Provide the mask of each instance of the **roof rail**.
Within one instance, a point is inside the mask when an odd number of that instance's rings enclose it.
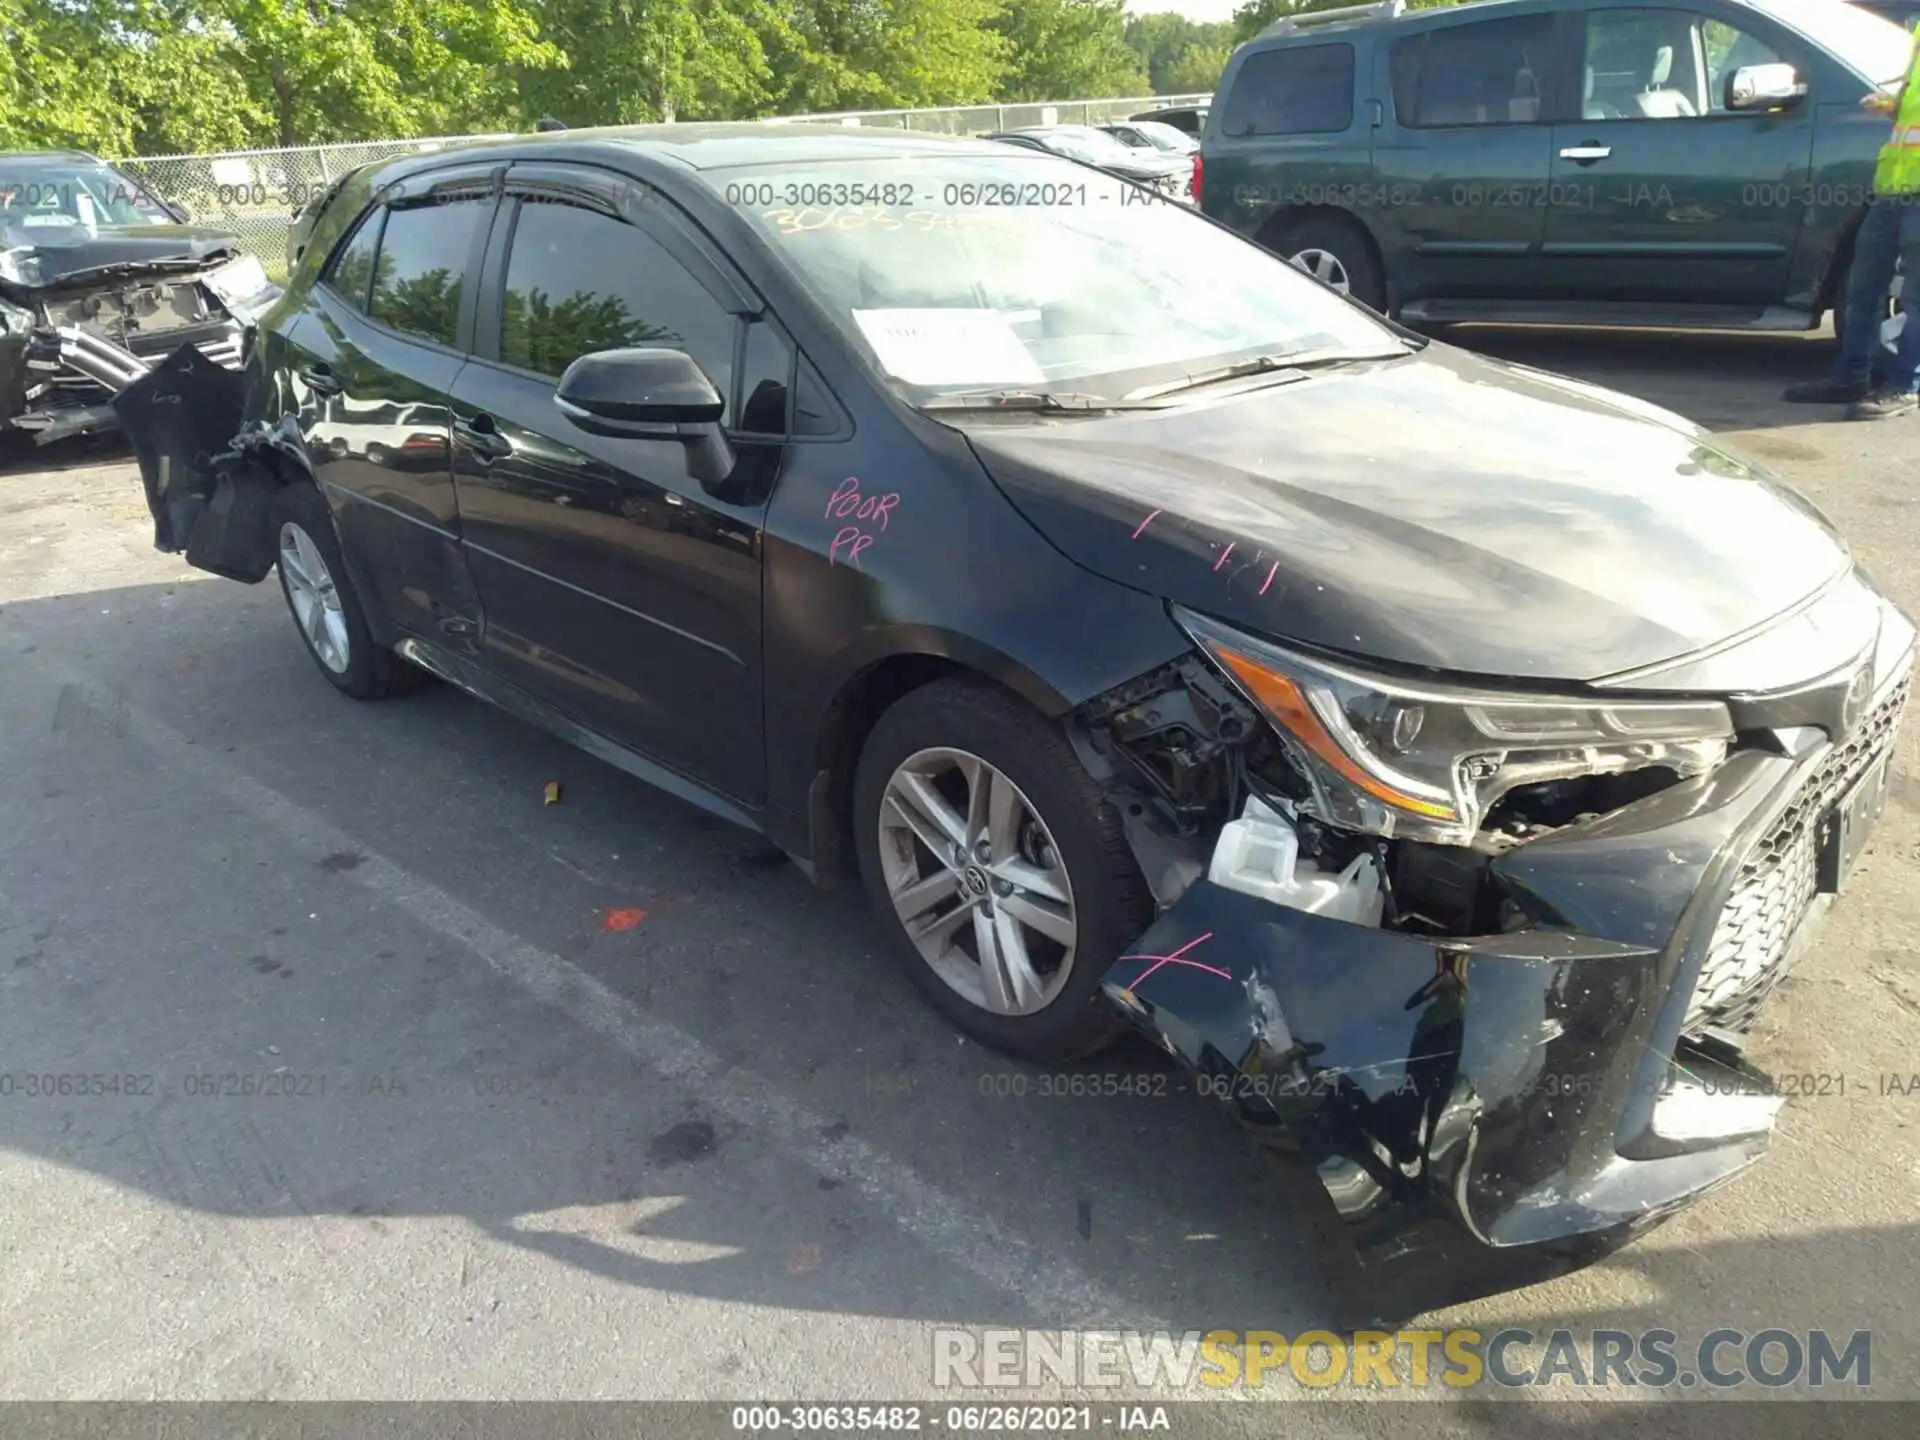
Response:
[[[1289,15],[1281,18],[1262,31],[1262,35],[1286,34],[1322,25],[1354,22],[1364,20],[1397,18],[1407,10],[1406,0],[1379,0],[1379,2]]]

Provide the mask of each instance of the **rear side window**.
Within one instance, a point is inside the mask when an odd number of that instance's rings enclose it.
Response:
[[[1269,50],[1251,55],[1243,64],[1224,106],[1222,130],[1228,136],[1250,136],[1346,132],[1353,122],[1355,57],[1351,44],[1328,44]]]
[[[384,207],[376,206],[369,210],[346,243],[336,255],[323,281],[355,310],[365,313],[385,212]]]
[[[478,226],[490,210],[491,200],[466,199],[390,210],[380,241],[368,312],[373,318],[401,332],[449,346],[456,345],[463,288],[471,264]]]
[[[1540,14],[1468,24],[1457,24],[1403,39],[1392,46],[1391,63],[1395,113],[1400,124],[1417,128],[1536,122],[1540,115],[1541,82],[1548,70],[1552,15]]]

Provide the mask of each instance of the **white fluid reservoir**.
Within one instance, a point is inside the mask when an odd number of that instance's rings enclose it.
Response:
[[[1299,855],[1299,835],[1285,817],[1256,797],[1248,798],[1241,817],[1224,826],[1213,851],[1208,879],[1218,886],[1325,917],[1375,927],[1381,923],[1384,899],[1379,862],[1372,854],[1361,854],[1341,872],[1329,872]]]

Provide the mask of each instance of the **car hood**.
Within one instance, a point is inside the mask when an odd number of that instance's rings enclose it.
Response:
[[[1363,363],[1159,412],[969,420],[962,427],[991,475],[1016,507],[1063,552],[1092,572],[1280,640],[1395,664],[1486,677],[1589,682],[1681,657],[1766,624],[1851,568],[1846,546],[1818,512],[1764,471],[1731,455],[1685,419],[1621,394],[1435,344],[1409,358]]]
[[[240,248],[232,233],[198,227],[169,224],[62,228],[7,227],[0,235],[0,279],[27,289],[86,283],[91,271],[124,267],[131,273],[150,267],[156,272],[177,272],[188,265],[208,263]]]

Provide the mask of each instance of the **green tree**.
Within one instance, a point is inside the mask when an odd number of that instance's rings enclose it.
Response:
[[[1195,22],[1178,13],[1167,12],[1132,16],[1126,22],[1126,40],[1145,65],[1153,92],[1163,94],[1178,93],[1191,87],[1175,82],[1176,71],[1184,77],[1210,66],[1210,59],[1185,61],[1186,52],[1195,48],[1217,48],[1223,55],[1230,52],[1235,41],[1232,22]],[[1212,88],[1210,81],[1200,89]]]
[[[1009,69],[997,98],[1006,101],[1034,101],[1065,98],[1134,95],[1146,90],[1149,80],[1138,53],[1125,40],[1124,0],[1014,0],[991,24],[1008,41]]]
[[[530,70],[562,63],[559,48],[539,37],[537,20],[512,0],[197,0],[203,21],[230,36],[226,54],[266,123],[260,144],[287,146],[348,139],[404,137],[501,122],[514,112],[510,93],[503,96],[493,78],[505,65]]]
[[[1155,86],[1156,93],[1175,95],[1208,93],[1216,88],[1231,52],[1231,47],[1225,44],[1193,44],[1184,48],[1164,74],[1162,82]]]

